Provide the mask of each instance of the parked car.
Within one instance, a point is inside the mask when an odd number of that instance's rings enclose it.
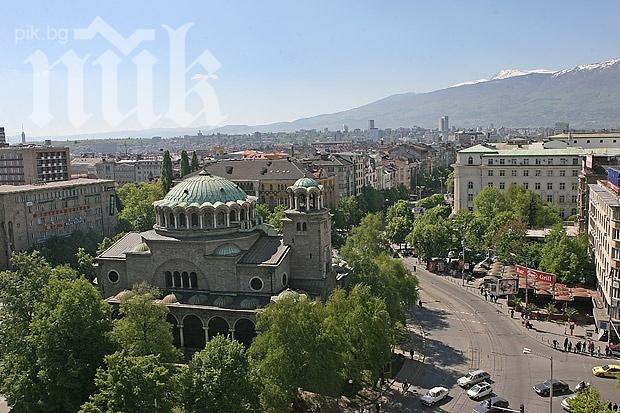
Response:
[[[598,377],[602,377],[615,378],[619,375],[620,371],[620,365],[608,364],[609,365],[599,366],[593,367],[592,372],[594,376]]]
[[[458,385],[464,388],[469,387],[473,385],[481,382],[490,379],[490,374],[483,370],[475,370],[462,377],[457,380]]]
[[[561,407],[567,412],[572,413],[572,411],[569,405],[569,401],[577,396],[577,395],[574,394],[564,398],[561,402]]]
[[[487,382],[482,382],[472,386],[467,392],[467,396],[474,400],[479,400],[492,393],[492,385]]]
[[[494,396],[482,402],[472,410],[472,413],[489,413],[502,412],[504,411],[497,408],[500,408],[504,409],[509,407],[509,402],[501,397],[497,396]]]
[[[422,403],[428,406],[431,406],[436,403],[444,399],[448,395],[449,391],[448,389],[444,387],[439,386],[430,389],[427,394],[421,397],[420,399]]]
[[[533,386],[533,390],[538,394],[542,396],[549,396],[551,391],[551,387],[553,387],[553,394],[555,395],[568,392],[570,389],[568,384],[560,380],[553,379],[553,381],[548,380],[537,384]]]

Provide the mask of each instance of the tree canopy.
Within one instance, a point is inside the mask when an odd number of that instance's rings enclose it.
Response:
[[[159,181],[162,187],[164,193],[168,193],[172,186],[173,178],[173,170],[172,161],[170,155],[170,151],[166,150],[163,157],[162,166],[161,176]]]
[[[196,151],[193,151],[191,160],[190,167],[191,171],[197,171],[200,167],[200,166]]]
[[[117,194],[120,199],[123,206],[118,215],[120,231],[145,231],[153,228],[156,221],[155,210],[153,206],[153,202],[164,198],[165,194],[161,185],[156,182],[150,183],[144,182],[139,184],[127,183],[117,189]]]
[[[191,172],[191,168],[189,158],[187,152],[183,149],[181,153],[180,168],[180,176],[183,177],[190,173]]]

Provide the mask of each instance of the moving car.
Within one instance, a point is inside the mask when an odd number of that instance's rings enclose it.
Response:
[[[533,390],[538,394],[542,396],[549,396],[551,391],[551,387],[553,387],[553,394],[555,395],[567,392],[570,390],[568,384],[560,380],[553,379],[553,381],[548,380],[537,384],[533,386]]]
[[[574,394],[564,398],[561,402],[561,405],[564,411],[571,413],[572,411],[569,405],[569,401],[577,396],[577,395]]]
[[[421,402],[427,406],[431,406],[436,403],[440,401],[446,397],[449,391],[448,389],[444,387],[439,386],[430,389],[427,394],[421,397]]]
[[[490,383],[484,382],[476,384],[470,388],[467,392],[467,394],[470,398],[474,400],[478,400],[492,393],[492,388]]]
[[[496,396],[484,401],[483,401],[477,406],[472,410],[472,413],[489,413],[502,412],[504,411],[497,408],[500,408],[504,409],[509,407],[509,402],[506,400],[498,396]]]
[[[458,385],[464,388],[469,387],[473,385],[481,382],[490,379],[490,374],[483,370],[476,370],[468,373],[466,376],[460,377],[457,381]]]
[[[594,376],[599,377],[604,377],[615,378],[619,375],[620,371],[620,365],[608,364],[610,365],[599,366],[593,367],[592,372]]]

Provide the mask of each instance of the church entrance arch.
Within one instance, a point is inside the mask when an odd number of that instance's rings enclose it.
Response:
[[[213,339],[216,336],[220,334],[230,338],[230,327],[227,321],[220,317],[217,316],[210,319],[208,325],[208,334],[209,340]]]
[[[172,331],[173,339],[173,340],[175,347],[179,347],[181,346],[180,341],[180,331],[179,329],[177,320],[175,316],[169,313],[168,313],[167,317],[167,321],[170,323]]]
[[[183,320],[184,345],[189,348],[200,349],[204,348],[206,344],[205,336],[202,321],[197,316],[193,315],[187,315]]]
[[[250,347],[253,339],[256,336],[255,325],[251,320],[247,319],[239,319],[235,324],[235,333],[234,335],[235,339],[244,345],[246,349]]]

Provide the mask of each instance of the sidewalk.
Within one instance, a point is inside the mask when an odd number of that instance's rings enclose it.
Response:
[[[530,336],[541,343],[553,349],[553,339],[558,341],[557,351],[563,352],[563,342],[567,337],[572,344],[573,349],[572,353],[581,355],[589,358],[614,360],[620,357],[609,355],[611,356],[605,356],[605,347],[607,343],[594,340],[595,350],[592,356],[587,352],[574,353],[575,345],[577,341],[588,341],[586,334],[586,328],[594,329],[594,325],[575,325],[572,337],[564,323],[560,324],[552,321],[530,320],[533,326],[533,329],[526,329],[522,326],[520,312],[516,312],[512,320]],[[510,309],[507,304],[507,299],[501,297],[496,304],[490,301],[485,301],[478,288],[473,285],[466,283],[464,288],[471,294],[477,296],[480,301],[497,308],[499,313],[500,312],[510,319]],[[456,285],[462,286],[462,280],[446,275],[440,275],[423,270],[434,276],[444,277]],[[600,356],[598,356],[597,347],[600,347]]]

